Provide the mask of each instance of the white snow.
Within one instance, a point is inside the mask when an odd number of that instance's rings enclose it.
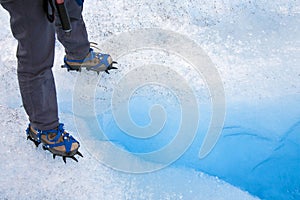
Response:
[[[267,127],[264,122],[271,122],[277,115],[282,117],[281,112],[268,117],[265,121],[260,121],[245,111],[240,110],[244,102],[258,104],[265,100],[287,96],[299,95],[300,91],[299,53],[300,49],[299,26],[300,5],[298,1],[288,1],[280,0],[275,2],[260,0],[255,1],[225,0],[210,1],[206,0],[169,0],[165,1],[155,0],[143,0],[129,1],[121,0],[111,1],[97,0],[85,1],[84,16],[91,41],[98,42],[103,50],[109,48],[100,44],[125,32],[134,31],[145,28],[155,28],[173,31],[191,39],[201,46],[216,66],[223,81],[228,109],[231,117],[228,121],[229,126],[242,116],[235,114],[246,112],[240,119],[250,126],[254,119],[257,129],[269,130],[260,137],[269,137],[276,140],[282,136],[282,131],[287,127],[282,125]],[[10,32],[8,15],[4,9],[0,9],[0,82],[0,132],[0,199],[138,199],[212,199],[216,200],[239,199],[258,199],[242,189],[247,186],[235,182],[236,188],[217,177],[200,172],[201,166],[194,166],[200,163],[194,161],[190,154],[178,163],[156,172],[141,174],[132,174],[116,171],[103,164],[93,156],[84,142],[80,150],[84,156],[76,163],[70,160],[65,165],[59,157],[53,160],[51,154],[35,147],[30,141],[26,141],[25,129],[28,123],[22,104],[17,81],[15,52],[17,44]],[[103,114],[100,110],[109,109],[113,87],[125,74],[137,67],[152,63],[173,66],[176,71],[188,80],[197,97],[198,102],[204,103],[210,98],[204,81],[193,73],[192,67],[181,58],[166,51],[143,49],[126,53],[118,58],[119,68],[110,75],[102,74],[97,86],[95,98],[97,115]],[[55,64],[54,70],[59,101],[60,119],[65,125],[67,130],[80,139],[82,133],[79,134],[73,118],[72,97],[76,81],[80,75],[75,72],[68,72],[60,67],[64,53],[63,47],[57,41]],[[296,108],[285,122],[289,126],[294,123],[290,119],[298,119],[299,113]],[[87,85],[97,78],[96,74],[81,72],[91,76],[80,84]],[[146,89],[134,94],[142,96],[154,88]],[[240,164],[233,159],[235,167],[229,168],[228,172]],[[202,164],[208,171],[214,166]],[[224,162],[231,161],[231,156],[224,158]],[[168,91],[159,91],[165,95],[169,95]],[[221,163],[220,170],[226,170]],[[171,96],[165,101],[173,101]],[[244,141],[240,146],[248,143]],[[110,118],[105,124],[109,124]]]

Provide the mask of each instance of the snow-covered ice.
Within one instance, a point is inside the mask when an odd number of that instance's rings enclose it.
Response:
[[[8,14],[0,8],[0,43],[1,47],[0,60],[0,121],[1,125],[0,144],[0,199],[189,199],[271,199],[298,199],[300,195],[300,140],[299,136],[300,64],[300,2],[291,0],[287,1],[279,0],[274,2],[263,0],[250,1],[224,0],[209,1],[205,0],[162,0],[112,1],[95,0],[85,2],[84,16],[91,41],[98,42],[101,49],[110,49],[100,45],[126,32],[153,28],[171,31],[183,35],[198,44],[209,56],[219,72],[224,88],[226,100],[226,115],[221,137],[212,152],[202,160],[198,157],[199,150],[208,127],[211,114],[210,94],[205,85],[205,80],[195,75],[192,66],[181,57],[166,50],[150,49],[137,49],[118,56],[119,69],[109,75],[103,74],[99,75],[84,72],[80,74],[73,72],[68,73],[60,67],[64,53],[62,46],[57,42],[54,72],[56,81],[61,121],[65,123],[67,129],[77,138],[86,139],[74,122],[73,92],[80,79],[82,87],[89,86],[94,79],[99,79],[95,91],[95,114],[103,130],[114,130],[107,137],[118,146],[131,152],[151,152],[166,145],[178,128],[181,119],[177,115],[180,111],[176,95],[161,86],[142,87],[133,93],[129,106],[132,120],[141,127],[149,123],[148,111],[154,103],[163,105],[170,121],[166,121],[163,133],[148,140],[139,141],[123,134],[114,121],[110,106],[115,85],[128,73],[143,65],[155,64],[165,66],[172,66],[177,73],[186,79],[196,96],[200,115],[198,132],[190,147],[178,160],[168,167],[154,172],[139,174],[124,173],[110,168],[100,162],[84,141],[80,151],[85,155],[76,163],[70,160],[66,165],[57,157],[54,161],[51,155],[26,140],[25,130],[28,122],[22,105],[17,82],[15,53],[17,44],[10,32]],[[110,152],[103,149],[103,155],[108,156]],[[171,81],[172,77],[167,75],[163,77]],[[113,56],[118,50],[110,50]]]

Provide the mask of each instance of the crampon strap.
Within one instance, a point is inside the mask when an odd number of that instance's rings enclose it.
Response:
[[[74,143],[78,143],[69,133],[65,133],[64,127],[63,129],[64,124],[60,123],[57,129],[47,130],[46,131],[36,130],[37,132],[37,136],[40,142],[41,140],[41,136],[44,135],[47,137],[47,141],[48,141],[55,144],[46,144],[44,145],[48,148],[52,148],[65,145],[66,153],[67,153],[71,151],[72,144]],[[50,133],[51,134],[56,134],[56,136],[52,139],[49,138]],[[63,141],[59,142],[57,141],[59,141],[61,137],[63,137]]]
[[[92,60],[96,57],[100,60],[100,63],[94,66],[91,66],[90,70],[91,69],[96,69],[100,66],[104,64],[107,67],[111,66],[110,65],[107,58],[110,56],[107,54],[97,53],[96,54],[92,48],[90,48],[89,53],[89,57],[87,57],[83,59],[67,59],[65,56],[64,61],[67,65],[67,62],[71,62],[82,63]]]

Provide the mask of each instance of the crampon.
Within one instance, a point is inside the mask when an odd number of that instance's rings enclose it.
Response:
[[[56,156],[61,156],[63,160],[66,164],[66,158],[70,158],[77,162],[78,162],[77,157],[76,159],[75,155],[83,156],[78,150],[80,146],[79,142],[75,139],[68,133],[64,130],[63,125],[61,122],[58,127],[55,129],[43,131],[36,129],[35,129],[29,125],[26,131],[27,135],[27,140],[31,140],[36,146],[37,147],[42,143],[43,147],[42,145],[43,150],[47,150],[53,154],[53,158],[54,160]]]
[[[77,59],[68,59],[66,55],[64,58],[64,63],[65,64],[60,67],[65,68],[69,71],[81,71],[82,68],[86,68],[86,70],[91,71],[89,70],[94,71],[98,73],[98,74],[103,71],[104,71],[108,74],[109,74],[109,70],[115,69],[119,69],[117,67],[112,66],[118,62],[113,61],[111,56],[109,54],[105,54],[97,52],[95,52],[93,48],[100,50],[96,47],[97,43],[91,43],[91,47],[87,56],[83,59],[75,60]]]

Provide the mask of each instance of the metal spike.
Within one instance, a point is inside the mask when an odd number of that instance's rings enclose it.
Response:
[[[111,64],[107,69],[109,70],[113,69],[117,69],[117,68],[112,66]]]
[[[95,42],[90,42],[91,45],[95,45],[95,46],[99,44]]]
[[[40,143],[41,142],[36,141],[32,138],[29,136],[27,137],[27,141],[28,139],[34,143],[36,147],[38,147]]]
[[[105,70],[106,73],[109,74],[111,74],[107,71],[109,70]]]
[[[34,143],[36,146],[37,147],[38,147],[40,143],[36,141],[34,141]]]
[[[63,160],[66,165],[66,158],[67,157],[63,156]]]
[[[109,65],[107,69],[109,70],[114,69],[118,69],[118,68],[113,66],[114,63],[113,63]]]
[[[53,159],[55,159],[56,155],[57,154],[53,154]]]
[[[77,152],[76,154],[77,154],[82,157],[84,156],[78,151]]]
[[[77,162],[79,161],[73,156],[70,157],[70,158]]]

